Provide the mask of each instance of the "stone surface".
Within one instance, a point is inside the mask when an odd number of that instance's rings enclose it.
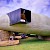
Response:
[[[0,41],[0,46],[10,46],[19,44],[19,40],[10,40],[6,41]]]
[[[1,30],[0,31],[0,41],[10,40],[9,39],[9,32]]]

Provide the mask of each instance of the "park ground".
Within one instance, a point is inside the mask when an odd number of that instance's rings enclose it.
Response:
[[[20,44],[19,45],[9,46],[4,47],[0,47],[0,50],[50,50],[50,41],[47,41],[35,39],[31,38],[26,38],[28,39],[22,39],[20,40]]]

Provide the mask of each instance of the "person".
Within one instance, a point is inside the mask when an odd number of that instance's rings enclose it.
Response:
[[[22,39],[26,38],[26,34],[21,34]]]
[[[21,20],[19,21],[23,22],[26,22],[25,11],[24,9],[21,14]]]
[[[10,39],[10,40],[14,40],[14,38],[11,34]]]

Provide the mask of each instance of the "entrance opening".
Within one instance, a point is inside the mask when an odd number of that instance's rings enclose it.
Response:
[[[19,21],[24,22],[28,23],[31,22],[31,11],[27,10],[21,8],[21,20]]]

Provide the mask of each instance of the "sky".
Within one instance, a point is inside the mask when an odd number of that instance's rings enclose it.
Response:
[[[34,13],[45,15],[49,17],[50,17],[50,0],[0,0],[0,15],[8,13],[15,10],[19,8],[22,8],[30,10]]]

